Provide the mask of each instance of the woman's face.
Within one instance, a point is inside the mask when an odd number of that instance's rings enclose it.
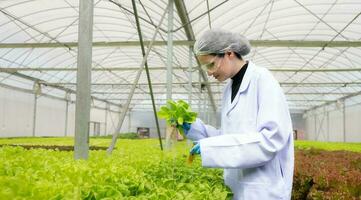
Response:
[[[202,69],[207,72],[208,76],[212,76],[216,79],[221,82],[226,80],[231,77],[232,77],[232,73],[233,71],[229,61],[229,54],[226,53],[223,57],[216,56],[210,55],[202,55],[198,56],[201,66]]]

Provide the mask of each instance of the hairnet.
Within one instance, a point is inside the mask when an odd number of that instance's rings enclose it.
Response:
[[[243,36],[237,33],[234,33],[227,31],[216,29],[206,31],[195,43],[194,50],[196,55],[221,54],[223,54],[228,51],[232,51],[239,54],[239,55],[244,56],[248,54],[251,50],[251,46],[248,40]]]

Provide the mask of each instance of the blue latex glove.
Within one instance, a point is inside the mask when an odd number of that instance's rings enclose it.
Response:
[[[191,124],[186,122],[183,122],[182,127],[184,131],[185,135],[187,135],[189,130],[190,130],[191,126]]]
[[[190,151],[190,154],[194,154],[192,155],[196,154],[200,154],[201,153],[200,146],[199,142],[195,144]]]

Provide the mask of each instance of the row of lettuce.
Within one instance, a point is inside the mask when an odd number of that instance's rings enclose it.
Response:
[[[111,156],[107,156],[105,151],[91,151],[89,161],[74,161],[72,152],[39,149],[27,150],[21,147],[14,147],[4,146],[0,148],[0,199],[218,199],[232,199],[232,193],[224,184],[222,178],[222,171],[218,169],[206,169],[201,167],[199,158],[191,165],[187,164],[187,152],[192,145],[185,141],[179,143],[172,151],[160,152],[158,140],[148,139],[146,140],[119,140],[115,151]],[[329,143],[307,142],[297,141],[293,194],[293,199],[361,199],[361,157],[360,144],[347,145],[339,143]],[[72,145],[72,138],[18,138],[16,139],[0,139],[0,144],[66,145]],[[111,139],[97,138],[90,138],[90,144],[98,146],[107,146]],[[351,148],[350,151],[327,151],[310,148],[312,145],[326,149]]]
[[[118,147],[111,156],[107,156],[105,151],[91,151],[89,161],[74,161],[72,152],[38,149],[26,150],[21,147],[0,147],[0,199],[105,199],[221,199],[230,198],[231,194],[228,188],[223,185],[221,170],[213,169],[205,169],[200,166],[199,159],[192,165],[186,165],[187,156],[184,152],[186,143],[180,143],[175,150],[163,154],[159,149],[157,142],[153,140],[128,140],[119,142]]]

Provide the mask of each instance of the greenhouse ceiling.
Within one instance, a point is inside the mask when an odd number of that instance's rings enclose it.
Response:
[[[290,109],[294,111],[304,111],[361,94],[361,2],[357,0],[322,0],[318,1],[306,0],[226,0],[222,1],[206,0],[175,0],[173,8],[169,9],[168,0],[135,0],[137,13],[129,0],[94,0],[92,75],[91,96],[98,102],[119,106],[123,105],[129,95],[132,85],[141,66],[143,57],[135,17],[138,17],[145,48],[152,44],[147,61],[157,106],[164,104],[167,92],[167,75],[168,41],[172,41],[173,54],[172,61],[172,99],[189,99],[189,94],[193,105],[206,104],[219,109],[222,89],[225,83],[218,83],[215,79],[207,77],[205,73],[199,71],[198,63],[190,49],[198,37],[206,30],[213,28],[221,28],[241,33],[250,39],[253,49],[246,58],[271,70],[280,83],[287,96]],[[41,88],[41,94],[58,98],[75,99],[76,81],[79,0],[1,0],[0,8],[0,86],[28,92]],[[147,77],[144,69],[132,98],[131,109],[152,109],[151,104]],[[154,41],[152,39],[158,25],[162,21]]]

